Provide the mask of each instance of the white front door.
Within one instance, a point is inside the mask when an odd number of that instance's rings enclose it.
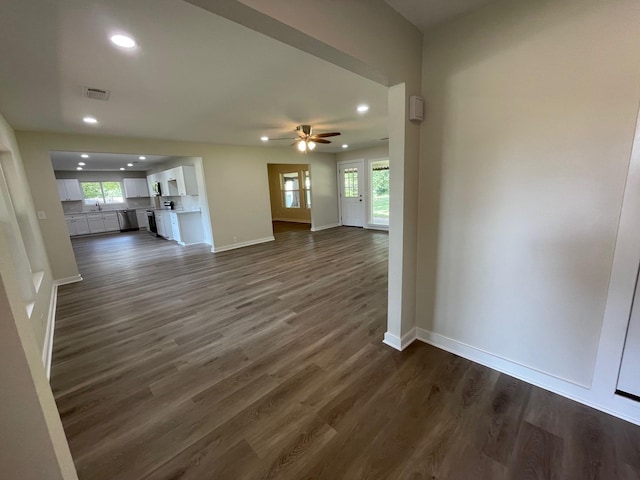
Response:
[[[365,214],[363,185],[364,167],[364,160],[350,162],[345,162],[338,165],[340,195],[341,217],[341,224],[345,226],[352,226],[363,227]]]

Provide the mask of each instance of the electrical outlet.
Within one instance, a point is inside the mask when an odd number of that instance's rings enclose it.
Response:
[[[45,219],[46,219],[46,213],[43,211],[37,211],[37,218],[42,220]]]

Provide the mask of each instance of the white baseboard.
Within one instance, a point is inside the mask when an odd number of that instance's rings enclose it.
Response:
[[[79,273],[78,275],[70,277],[62,278],[63,279],[54,280],[54,283],[58,286],[74,283],[81,281],[82,281],[82,277]]]
[[[47,378],[50,379],[53,343],[55,327],[55,321],[57,302],[58,286],[77,282],[82,280],[81,274],[76,276],[52,281],[52,286],[47,323],[45,331],[44,343],[42,351],[42,359]]]
[[[612,392],[608,400],[594,399],[594,393],[589,386],[584,386],[556,376],[550,375],[485,351],[451,338],[420,328],[415,328],[416,339],[436,347],[521,380],[528,383],[630,422],[640,426],[640,406],[635,402],[617,395]],[[386,333],[384,342],[396,348],[397,347],[387,342]]]
[[[311,228],[311,231],[314,232],[320,231],[337,227],[341,226],[341,224],[339,223],[334,223],[336,224],[331,224],[322,226],[314,227]]]
[[[376,225],[366,225],[362,228],[367,229],[383,231],[389,231],[389,227],[388,226]]]
[[[401,351],[408,347],[412,342],[416,340],[416,329],[414,328],[408,332],[401,338],[388,332],[387,331],[384,335],[383,343],[397,350]]]
[[[274,236],[266,237],[249,241],[236,243],[219,247],[212,247],[212,253],[217,253],[225,251],[263,243],[269,242],[275,240]]]
[[[297,219],[283,218],[272,218],[272,221],[277,221],[294,223],[298,223],[311,224],[310,220]]]

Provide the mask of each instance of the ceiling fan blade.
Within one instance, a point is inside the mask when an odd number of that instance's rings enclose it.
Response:
[[[274,140],[297,140],[297,137],[283,137],[279,138],[269,138],[269,141]]]
[[[326,133],[313,134],[311,137],[312,138],[323,138],[337,136],[341,135],[341,133],[339,132],[328,132]]]
[[[331,143],[331,141],[318,138],[310,138],[309,142],[310,141],[311,141],[315,143],[327,144]]]

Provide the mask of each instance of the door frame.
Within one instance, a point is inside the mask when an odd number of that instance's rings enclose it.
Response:
[[[364,158],[360,158],[358,159],[346,160],[338,161],[336,169],[338,202],[339,224],[341,226],[343,225],[342,218],[342,197],[343,185],[340,170],[342,165],[348,164],[357,163],[361,166],[361,171],[363,172],[362,181],[363,191],[361,192],[364,200],[363,211],[363,217],[362,221],[363,227],[355,227],[358,228],[366,228],[368,223],[367,218],[367,179],[365,165],[366,163]]]

